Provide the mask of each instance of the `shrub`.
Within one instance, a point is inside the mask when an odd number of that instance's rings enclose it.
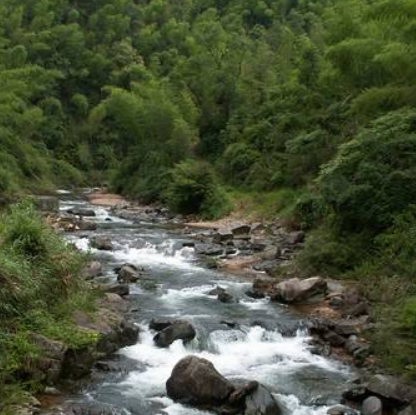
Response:
[[[168,204],[173,211],[184,214],[197,214],[207,218],[213,218],[218,217],[226,213],[229,207],[229,203],[223,191],[218,183],[215,175],[210,165],[204,162],[200,162],[190,160],[179,163],[175,166],[171,173],[172,181],[166,193],[166,199]]]
[[[247,184],[247,180],[252,167],[260,157],[260,153],[244,143],[234,143],[227,147],[222,157],[221,164],[224,177],[229,183],[236,185],[242,185]]]

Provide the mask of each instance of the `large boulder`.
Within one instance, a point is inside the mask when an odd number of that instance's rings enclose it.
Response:
[[[181,340],[186,343],[194,339],[196,335],[196,332],[192,324],[186,321],[179,320],[174,322],[159,332],[154,338],[156,345],[160,347],[166,347],[170,346],[173,342],[177,340]]]
[[[310,302],[318,297],[321,297],[325,295],[327,291],[327,283],[322,277],[315,277],[303,280],[294,278],[284,281],[276,285],[271,296],[271,300],[287,304],[304,303]]]
[[[175,401],[180,403],[211,408],[224,404],[235,389],[231,382],[222,376],[215,368],[212,363],[205,359],[199,358],[195,356],[187,356],[178,362],[174,368],[171,375],[166,384],[167,392],[168,396]]]
[[[366,387],[369,394],[379,396],[383,402],[391,406],[406,404],[416,401],[416,388],[407,384],[402,383],[399,379],[392,376],[384,375],[375,375],[370,378]]]

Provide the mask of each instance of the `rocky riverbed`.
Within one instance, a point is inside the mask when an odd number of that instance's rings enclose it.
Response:
[[[286,279],[272,277],[278,268],[282,276],[293,256],[301,248],[305,237],[302,232],[289,232],[274,224],[248,224],[238,220],[206,224],[185,223],[184,218],[172,216],[166,209],[136,206],[111,196],[113,207],[98,207],[81,200],[62,201],[59,214],[50,215],[48,219],[53,226],[65,232],[68,241],[78,248],[92,253],[92,260],[84,276],[106,293],[96,319],[74,316],[87,329],[109,334],[118,341],[104,341],[102,354],[86,364],[77,376],[90,372],[88,382],[72,394],[66,394],[42,413],[57,415],[142,415],[146,414],[197,415],[212,411],[223,414],[242,413],[249,414],[320,415],[353,414],[360,409],[364,415],[388,413],[412,414],[412,403],[416,398],[413,388],[394,379],[374,373],[373,356],[364,332],[372,328],[369,305],[356,288],[318,277],[302,281],[291,275]],[[112,331],[108,326],[106,313],[117,313],[116,323]],[[102,203],[105,197],[101,195],[89,200]]]

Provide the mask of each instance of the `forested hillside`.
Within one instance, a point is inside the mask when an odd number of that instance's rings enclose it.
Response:
[[[180,213],[217,217],[231,210],[233,198],[273,200],[271,214],[282,217],[288,225],[310,231],[306,246],[298,261],[302,273],[346,276],[366,282],[369,298],[381,304],[403,303],[385,312],[393,323],[378,336],[392,337],[401,334],[405,351],[381,350],[386,354],[395,356],[394,366],[414,370],[408,349],[416,330],[416,300],[412,300],[416,262],[416,107],[416,0],[1,0],[0,11],[0,194],[5,201],[22,192],[48,190],[58,185],[75,186],[85,182],[108,183],[114,190],[148,203],[161,201]]]

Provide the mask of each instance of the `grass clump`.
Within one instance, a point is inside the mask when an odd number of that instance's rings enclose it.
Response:
[[[0,403],[13,403],[18,401],[21,391],[28,389],[33,391],[41,387],[42,379],[26,379],[21,373],[31,373],[31,369],[41,357],[41,352],[31,341],[31,333],[41,334],[53,340],[61,341],[73,348],[83,347],[98,340],[79,330],[71,321],[71,315],[76,310],[93,311],[94,295],[84,284],[80,277],[86,258],[71,247],[58,235],[44,223],[32,204],[28,200],[12,206],[1,218],[0,233]]]

